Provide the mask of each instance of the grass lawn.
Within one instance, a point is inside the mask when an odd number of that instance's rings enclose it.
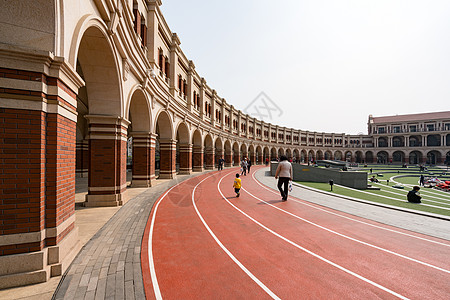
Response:
[[[408,203],[406,200],[406,192],[410,189],[402,190],[395,189],[389,186],[384,187],[379,191],[363,191],[354,189],[350,189],[334,185],[332,193],[339,195],[347,196],[374,202],[421,211],[433,213],[448,216],[450,216],[450,210],[443,209],[436,207],[425,206],[427,205],[440,206],[450,208],[450,205],[443,205],[435,202],[430,202],[425,199],[423,200],[423,204],[418,204]],[[325,191],[330,192],[330,187],[328,183],[304,182],[297,182],[303,185]],[[450,200],[447,200],[445,196],[441,202],[447,202],[450,204]],[[389,191],[400,194],[399,196],[388,192]],[[389,199],[380,196],[387,196],[395,199]],[[424,198],[426,198],[424,194]]]

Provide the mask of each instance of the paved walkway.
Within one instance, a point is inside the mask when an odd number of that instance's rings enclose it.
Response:
[[[414,213],[385,208],[332,196],[323,193],[317,192],[295,185],[291,194],[298,198],[314,203],[334,209],[379,222],[385,224],[444,239],[450,240],[450,221],[414,214]],[[276,183],[278,182],[270,175],[268,170],[265,168],[258,171],[255,175],[258,180],[265,185],[277,190]]]

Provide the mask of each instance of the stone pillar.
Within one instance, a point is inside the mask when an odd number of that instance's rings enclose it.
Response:
[[[224,150],[222,149],[215,149],[215,151],[214,164],[216,169],[218,166],[218,161],[220,158],[224,158],[225,160],[224,155]]]
[[[176,177],[176,141],[172,139],[160,139],[159,143],[160,147],[160,169],[159,178],[164,179],[171,179]]]
[[[132,144],[133,149],[132,158],[133,162],[132,177],[132,187],[149,187],[153,185],[155,178],[155,158],[156,136],[155,134],[144,132],[132,132],[131,135],[133,139]]]
[[[255,153],[251,153],[249,157],[249,158],[252,163],[252,165],[256,165],[256,157]]]
[[[49,277],[62,275],[81,247],[78,241],[78,229],[75,225],[75,216],[76,122],[76,95],[73,91],[79,88],[81,81],[76,84],[71,81],[67,83],[42,72],[51,71],[58,75],[63,64],[66,68],[64,74],[71,74],[71,80],[77,81],[77,76],[70,67],[61,62],[53,66],[53,58],[38,56],[30,53],[25,56],[21,54],[17,57],[20,66],[33,66],[42,71],[28,71],[0,68],[0,77],[4,79],[0,96],[0,220],[0,289],[48,281]],[[7,57],[4,52],[4,59],[11,67],[15,62],[15,53]]]
[[[83,140],[81,141],[77,141],[76,144],[76,177],[78,177],[83,178],[88,176],[89,166],[89,147],[88,145],[89,141],[87,140]]]
[[[90,155],[89,170],[89,186],[85,206],[117,206],[125,204],[123,194],[126,190],[127,181],[126,183],[127,129],[130,122],[118,116],[87,115],[89,126],[89,151]]]
[[[201,146],[194,146],[193,151],[193,171],[196,172],[202,172],[203,170],[203,150]]]
[[[205,169],[210,170],[214,169],[214,165],[215,149],[213,148],[209,149],[205,149],[206,161]]]
[[[233,156],[232,157],[232,152],[229,152],[225,153],[225,167],[230,167],[232,166]]]
[[[183,144],[179,145],[179,157],[180,167],[179,174],[191,174],[192,170],[192,144]]]
[[[233,155],[233,165],[235,166],[239,166],[240,164],[240,158],[239,154],[241,153],[237,152],[234,152]]]

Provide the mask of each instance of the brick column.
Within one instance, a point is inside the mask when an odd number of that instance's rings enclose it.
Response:
[[[89,186],[85,206],[117,206],[125,204],[123,194],[126,190],[126,165],[127,129],[130,122],[120,117],[96,115],[87,115],[89,126],[89,151],[90,155],[89,172]]]
[[[202,172],[203,170],[203,150],[201,146],[194,146],[193,151],[193,171],[196,172]]]
[[[214,158],[215,168],[218,168],[218,162],[219,164],[218,160],[221,158],[225,159],[224,156],[224,150],[222,149],[215,149],[215,156]]]
[[[252,165],[256,165],[256,157],[255,153],[251,153],[249,157],[249,158],[252,163]]]
[[[179,155],[180,167],[179,174],[191,174],[192,170],[192,144],[180,144],[179,147]]]
[[[133,151],[132,156],[133,163],[132,170],[132,187],[149,187],[153,185],[155,178],[155,157],[156,135],[151,133],[146,133],[132,132],[131,135],[133,139],[132,142]]]
[[[225,153],[225,167],[231,167],[232,165],[232,152],[227,152],[229,153]]]
[[[234,152],[233,155],[233,165],[235,166],[239,166],[240,164],[240,152],[238,151],[239,152]]]
[[[76,141],[76,177],[80,177],[83,178],[88,176],[89,160],[89,151],[88,140],[84,140],[80,141]]]
[[[215,149],[213,148],[211,149],[206,149],[205,152],[206,158],[206,162],[205,169],[210,170],[214,169],[214,165]]]
[[[0,289],[17,286],[45,282],[49,277],[61,275],[70,264],[80,247],[74,213],[75,203],[75,172],[76,116],[76,96],[74,92],[79,86],[72,82],[70,87],[57,78],[50,77],[45,73],[0,68],[0,77],[5,78],[0,95],[0,284]],[[46,67],[37,69],[51,69],[57,73],[61,63],[55,67],[49,58],[36,58],[35,64],[39,64],[41,59],[45,61]],[[14,59],[12,55],[8,61],[13,65]],[[78,77],[73,73],[73,81]],[[21,66],[24,58],[20,56]],[[66,72],[71,72],[68,66]]]
[[[176,141],[172,139],[160,139],[159,143],[160,147],[160,169],[159,178],[164,179],[171,179],[176,177]]]

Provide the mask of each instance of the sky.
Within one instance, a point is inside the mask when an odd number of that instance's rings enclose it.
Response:
[[[194,62],[197,71],[218,94],[237,109],[253,114],[259,111],[262,119],[267,122],[303,130],[352,134],[367,133],[368,116],[386,116],[450,110],[450,1],[380,0],[367,1],[363,0],[270,0],[163,0],[161,10],[172,32],[176,32],[181,40],[181,48],[187,57]],[[273,111],[264,110],[264,101]]]

